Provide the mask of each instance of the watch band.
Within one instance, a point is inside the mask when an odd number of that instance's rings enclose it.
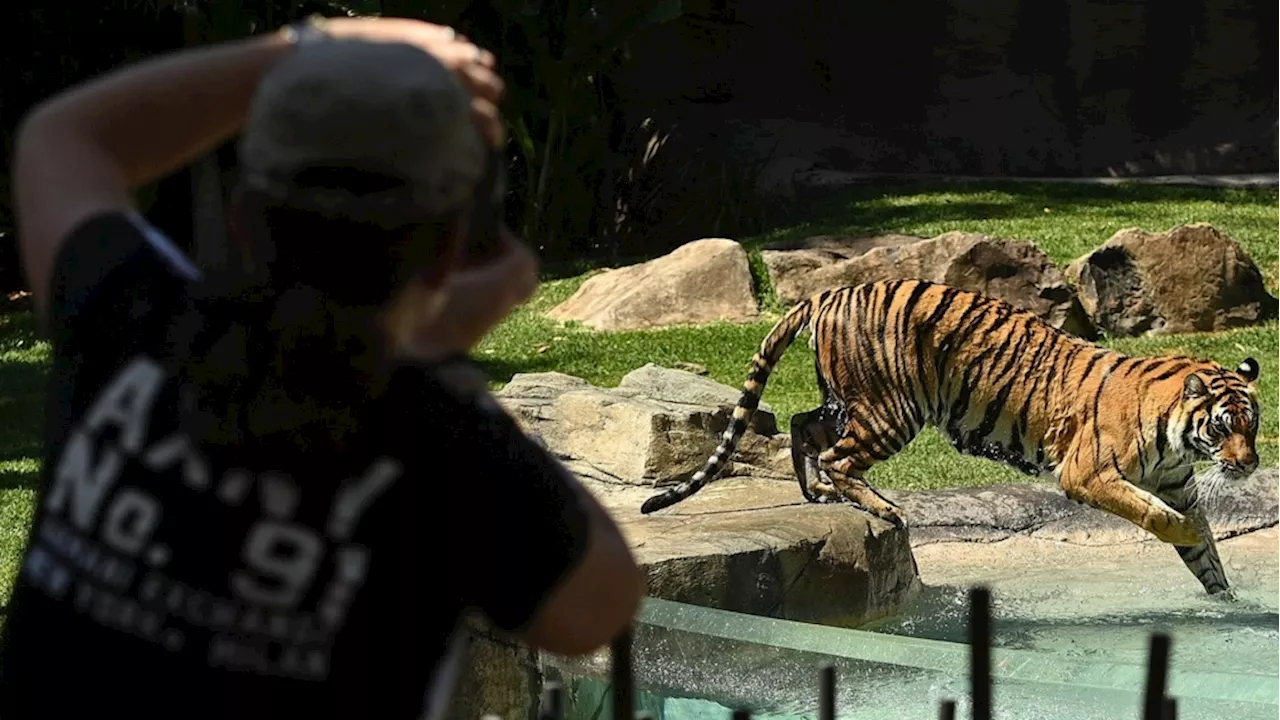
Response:
[[[306,18],[294,21],[281,28],[280,32],[288,42],[296,46],[300,47],[324,41],[329,38],[325,26],[325,17],[318,15],[313,15]]]

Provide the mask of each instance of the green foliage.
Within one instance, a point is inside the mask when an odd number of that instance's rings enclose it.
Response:
[[[5,86],[0,91],[0,130],[3,134],[3,154],[0,158],[0,233],[13,227],[8,173],[14,131],[22,116],[35,104],[71,86],[83,82],[122,65],[193,44],[223,41],[273,29],[295,18],[318,12],[326,15],[357,14],[377,5],[376,0],[343,3],[290,0],[148,0],[96,4],[27,3],[6,12],[5,25],[13,37],[27,38],[28,42],[0,44],[0,63],[6,70]],[[148,206],[154,199],[155,186],[144,189],[141,202]]]
[[[143,2],[109,3],[90,12],[55,6],[19,10],[14,26],[33,37],[37,52],[14,55],[5,66],[16,68],[16,85],[0,108],[10,129],[33,102],[120,64],[192,44],[217,42],[270,30],[307,14],[413,16],[452,26],[496,53],[509,91],[502,111],[508,129],[511,175],[506,219],[549,261],[608,255],[613,261],[633,252],[661,252],[694,235],[735,233],[745,227],[761,227],[774,207],[753,201],[755,168],[740,168],[714,130],[661,118],[660,108],[645,109],[617,97],[612,79],[629,56],[631,42],[685,16],[681,0],[596,4],[586,0],[352,0],[333,2],[326,0],[147,0]],[[161,228],[185,245],[187,208],[167,198],[182,191],[183,177],[154,199],[155,188],[146,188],[142,202],[156,202]],[[104,34],[114,38],[107,46],[88,40]],[[7,202],[0,202],[0,227],[6,226]],[[221,162],[234,163],[234,154],[221,149]]]

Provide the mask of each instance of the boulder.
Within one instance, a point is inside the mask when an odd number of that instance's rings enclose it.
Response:
[[[715,449],[728,423],[740,391],[691,372],[648,365],[626,375],[616,389],[594,387],[584,380],[559,373],[517,374],[496,396],[526,430],[583,477],[614,483],[650,486],[682,481],[698,470]],[[726,472],[727,476],[746,475],[794,482],[789,453],[790,435],[778,432],[774,415],[768,404],[761,403]]]
[[[497,631],[482,616],[474,615],[465,620],[471,639],[464,665],[446,714],[447,720],[473,720],[489,715],[509,720],[536,720],[542,682],[537,651]]]
[[[787,484],[747,478],[723,478],[669,509],[644,517],[638,509],[653,490],[584,480],[585,485],[618,524],[646,575],[648,596],[764,616],[809,622],[855,626],[900,612],[920,590],[908,532],[844,503],[824,505],[806,503],[794,481]]]
[[[908,532],[845,504],[822,505],[805,502],[789,466],[789,437],[777,433],[773,411],[762,403],[739,450],[749,459],[772,465],[771,476],[788,482],[765,481],[749,477],[724,477],[684,502],[650,516],[638,512],[661,479],[689,473],[712,451],[738,398],[738,390],[690,372],[647,365],[624,376],[617,388],[605,389],[564,373],[518,374],[495,396],[520,424],[563,460],[616,522],[647,579],[647,596],[794,621],[856,626],[902,613],[922,592]],[[532,651],[474,617],[469,624],[474,638],[469,654],[469,671],[462,677],[447,718],[452,720],[499,712],[503,718],[536,718],[539,684],[567,673],[598,676],[608,668],[608,648],[577,658]],[[730,476],[763,469],[738,463],[729,468]],[[652,626],[641,626],[638,644],[651,637]],[[709,647],[696,650],[722,659]]]
[[[666,255],[641,264],[611,270],[589,277],[570,298],[548,311],[547,316],[560,321],[578,321],[596,330],[632,330],[672,325],[751,321],[759,316],[759,307],[754,294],[747,253],[736,241],[711,237],[688,243]]]
[[[790,250],[767,250],[762,253],[775,291],[784,302],[793,303],[827,288],[900,278],[929,280],[998,297],[1039,315],[1053,326],[1086,339],[1096,339],[1098,333],[1078,300],[1076,292],[1047,255],[1030,242],[995,238],[977,233],[953,231],[928,239],[899,235],[841,239],[829,237],[815,238],[805,248]]]
[[[642,516],[637,510],[650,490],[585,481],[585,485],[616,521],[647,577],[648,597],[792,621],[853,628],[901,614],[913,606],[924,593],[907,532],[846,505],[805,504],[796,486],[734,477],[713,484],[686,501],[654,515]],[[777,663],[777,649],[766,646],[710,638],[664,627],[660,619],[656,624],[638,623],[634,640],[636,674],[662,686],[665,678],[654,662],[667,668],[677,652],[679,663],[673,668],[690,687],[713,687],[703,682],[717,677],[741,678],[745,669],[770,668]],[[569,657],[541,653],[545,674],[609,679],[608,648],[589,655]]]
[[[1136,228],[1122,229],[1101,246],[1069,264],[1066,276],[1078,287],[1081,303],[1096,325],[1114,336],[1131,336],[1220,330],[1261,323],[1277,317],[1277,299],[1268,293],[1261,271],[1238,243],[1208,223],[1178,225],[1167,232],[1153,233]]]

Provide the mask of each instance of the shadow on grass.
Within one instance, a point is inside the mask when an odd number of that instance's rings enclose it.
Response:
[[[673,248],[665,247],[661,250],[642,254],[619,255],[616,259],[609,253],[598,253],[594,255],[570,261],[546,262],[540,267],[539,276],[541,281],[546,282],[577,277],[593,270],[604,268],[619,268],[641,263],[670,252]]]
[[[0,471],[0,491],[9,490],[34,490],[38,485],[40,478],[40,474],[38,469],[34,469],[29,471]]]
[[[48,375],[48,368],[45,364],[20,361],[0,361],[0,407],[27,397],[43,398]],[[6,409],[3,414],[8,415],[10,411]],[[4,334],[0,331],[0,342]]]
[[[511,360],[482,356],[474,358],[476,363],[485,373],[491,382],[508,383],[516,373],[532,373],[553,371],[558,369],[552,359],[541,356],[536,356],[519,360]]]
[[[1261,204],[1277,196],[1277,188],[1244,188],[1129,184],[1095,185],[1079,183],[1051,183],[994,181],[918,182],[904,181],[880,182],[843,188],[825,194],[813,205],[814,214],[820,214],[842,204],[872,201],[882,199],[935,194],[952,196],[963,195],[979,196],[997,194],[1005,196],[999,204],[1013,209],[1010,215],[1038,215],[1046,205],[1070,206],[1087,208],[1106,207],[1118,203],[1154,203],[1221,202],[1243,204]],[[924,202],[897,206],[905,210],[914,210],[907,219],[917,221],[926,221],[944,218],[933,215],[940,207],[964,204]]]
[[[1141,203],[1150,205],[1207,202],[1228,205],[1272,205],[1278,196],[1275,188],[1229,188],[1141,185],[1099,185],[1043,183],[991,182],[874,183],[832,191],[814,199],[807,221],[795,229],[808,234],[822,234],[821,227],[840,228],[846,233],[879,234],[910,226],[953,223],[979,220],[1006,220],[1044,217],[1045,209],[1074,214],[1087,214],[1094,217],[1127,217],[1133,214],[1132,203]],[[915,198],[919,201],[902,202],[903,198]],[[784,230],[775,237],[789,237]]]
[[[1111,185],[993,181],[938,181],[880,180],[798,198],[794,216],[787,224],[761,237],[739,238],[747,248],[784,248],[806,237],[825,234],[866,236],[900,232],[905,228],[933,225],[960,225],[977,221],[1013,221],[1045,217],[1045,209],[1065,215],[1087,216],[1097,219],[1120,219],[1128,222],[1136,217],[1134,203],[1148,204],[1157,215],[1163,214],[1158,206],[1206,202],[1229,206],[1273,206],[1280,195],[1276,188],[1226,188],[1195,186],[1121,184]],[[544,281],[572,277],[597,267],[632,265],[665,253],[655,250],[650,253],[611,260],[604,257],[584,258],[566,262],[546,263],[541,271]],[[1167,227],[1149,227],[1150,231],[1164,231]]]
[[[48,363],[22,358],[27,352],[35,354],[39,341],[28,295],[15,298],[0,298],[0,347],[10,358],[0,362],[0,490],[35,488],[38,482],[48,374]]]

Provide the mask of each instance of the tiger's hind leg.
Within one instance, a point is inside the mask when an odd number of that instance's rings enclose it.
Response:
[[[818,460],[821,453],[831,447],[837,441],[838,433],[832,411],[825,406],[792,416],[790,426],[792,464],[803,495],[810,503],[826,503],[839,502],[843,497],[819,467]]]
[[[899,507],[884,497],[864,480],[865,473],[876,463],[889,459],[914,438],[916,431],[901,427],[890,433],[875,433],[857,420],[850,420],[839,440],[819,455],[818,464],[841,495],[871,513],[900,527],[905,526],[905,515]],[[855,418],[859,413],[850,412]]]

